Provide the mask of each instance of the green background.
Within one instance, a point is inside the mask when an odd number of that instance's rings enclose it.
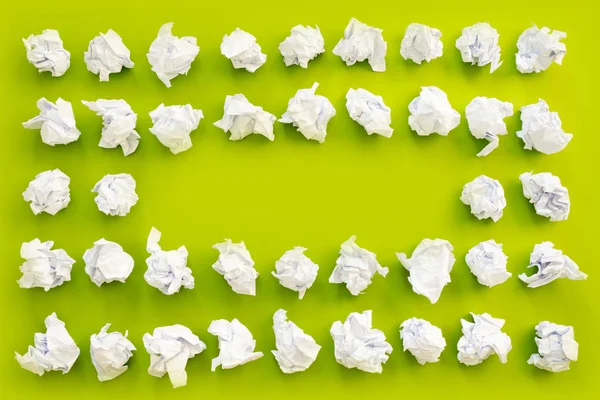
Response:
[[[443,1],[410,2],[316,1],[151,1],[101,2],[32,0],[5,5],[1,18],[0,85],[0,166],[0,259],[3,263],[0,284],[0,399],[88,399],[291,398],[462,398],[467,395],[489,398],[591,398],[598,390],[598,291],[597,263],[598,211],[598,36],[593,1]],[[500,147],[485,159],[474,156],[486,143],[474,139],[468,132],[463,109],[474,96],[493,96],[519,107],[544,99],[562,118],[565,130],[576,135],[564,152],[550,156],[525,150],[514,132],[520,128],[519,115],[506,119],[510,134],[501,138]],[[280,117],[295,92],[318,81],[318,93],[329,98],[337,110],[324,144],[306,140],[290,126],[276,123],[274,143],[257,134],[235,143],[211,124],[220,118],[226,94],[244,93],[250,101]],[[329,328],[334,321],[366,309],[374,310],[374,325],[385,333],[395,350],[380,376],[347,369],[335,362]],[[188,326],[209,346],[205,352],[188,362],[188,386],[173,391],[168,380],[147,375],[149,360],[140,337],[156,327],[178,323]],[[454,246],[457,263],[437,305],[413,293],[394,252],[411,252],[424,237],[448,239]],[[44,331],[43,319],[55,310],[83,352],[69,374],[49,373],[41,378],[21,369],[14,359],[14,351],[25,352],[35,332]],[[501,365],[496,356],[473,368],[458,364],[455,345],[461,334],[459,321],[472,311],[506,319],[505,331],[514,342],[508,364]],[[20,243],[34,239],[52,240],[76,259],[70,282],[48,292],[18,288]],[[197,287],[167,297],[145,283],[145,242],[152,225],[162,231],[164,250],[186,245]],[[179,76],[168,90],[150,69],[145,55],[161,24],[173,20],[175,36],[196,35],[201,50],[188,76]],[[270,352],[275,347],[271,316],[279,307],[288,310],[288,316],[324,347],[310,370],[290,376],[282,374]],[[532,22],[568,32],[565,63],[540,74],[520,75],[515,68],[516,39]],[[419,137],[407,126],[407,105],[423,85],[439,85],[463,116],[460,126],[448,136]],[[126,159],[119,149],[99,149],[101,119],[79,102],[101,98],[124,98],[139,115],[137,130],[142,137],[138,150]],[[354,233],[358,244],[375,252],[390,271],[388,278],[375,277],[366,294],[353,298],[342,285],[327,284],[341,243]],[[543,320],[574,326],[581,356],[568,373],[550,374],[525,364],[534,350],[534,325]],[[367,64],[346,67],[331,51],[351,17],[383,29],[388,48],[386,73],[373,73]],[[210,360],[217,355],[217,340],[205,331],[212,319],[237,317],[252,331],[265,357],[233,370],[210,372]],[[149,133],[149,111],[161,104],[191,104],[205,113],[190,150],[174,156]],[[99,383],[89,357],[89,337],[109,321],[117,331],[127,330],[137,349],[127,373],[112,382]],[[534,244],[550,239],[590,275],[587,281],[560,280],[539,289],[528,289],[515,277],[525,270]],[[529,171],[556,173],[570,192],[573,208],[568,221],[553,223],[537,215],[520,190],[519,174]],[[37,114],[36,100],[43,96],[54,102],[58,96],[72,102],[81,136],[78,142],[53,148],[42,143],[38,132],[23,129],[20,123]],[[256,297],[237,295],[211,267],[218,254],[210,246],[224,238],[245,241],[260,273]],[[128,281],[96,287],[85,273],[81,254],[101,237],[118,242],[135,258],[136,266]],[[92,37],[112,27],[131,50],[135,68],[115,75],[105,84],[86,70],[82,55]],[[463,64],[454,44],[463,27],[484,20],[499,30],[504,65],[496,72]],[[34,215],[20,195],[38,172],[58,167],[71,177],[71,205],[56,216]],[[345,94],[349,88],[364,88],[382,96],[392,109],[393,138],[370,137],[346,115]],[[71,56],[71,67],[61,79],[38,73],[27,61],[21,39],[46,28],[58,29]],[[439,363],[421,366],[402,349],[397,326],[413,315],[430,320],[442,329],[448,343]],[[478,284],[464,262],[464,255],[475,243],[492,238],[504,244],[513,278],[492,290]],[[503,183],[509,203],[500,222],[477,221],[459,199],[463,184],[484,173]],[[92,187],[104,174],[129,172],[137,181],[140,200],[126,218],[107,217],[96,208]],[[298,245],[308,247],[307,255],[320,265],[320,276],[301,301],[269,274],[284,251]],[[309,68],[285,67],[277,48],[295,24],[319,24],[328,51],[309,64]],[[400,58],[399,45],[407,24],[422,22],[443,31],[444,57],[419,67]],[[218,51],[222,36],[238,26],[255,35],[269,59],[254,75],[234,68]]]

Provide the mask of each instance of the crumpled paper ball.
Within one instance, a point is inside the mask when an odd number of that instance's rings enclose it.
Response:
[[[422,240],[413,252],[410,259],[405,253],[396,253],[397,257],[403,266],[409,271],[409,275],[408,279],[412,286],[414,292],[422,295],[428,298],[433,305],[440,299],[443,288],[451,281],[450,275],[455,259],[453,252],[453,247],[448,241],[440,239],[431,240],[426,238]]]
[[[371,283],[373,276],[377,273],[385,277],[390,270],[386,267],[382,267],[378,262],[375,254],[358,246],[355,242],[357,236],[351,236],[346,242],[342,243],[338,258],[336,261],[336,265],[328,281],[335,284],[344,283],[352,295],[357,296],[363,292]]]
[[[295,247],[291,250],[287,250],[284,254],[275,264],[276,272],[272,272],[272,275],[277,278],[282,286],[299,293],[299,299],[303,298],[306,292],[313,284],[317,276],[319,268],[313,261],[304,254],[306,248],[300,247]]]
[[[343,37],[333,49],[333,54],[338,56],[349,66],[353,65],[357,62],[368,61],[373,71],[378,72],[384,72],[386,69],[386,63],[385,59],[387,48],[387,44],[384,40],[382,34],[382,30],[367,25],[353,18],[352,18],[344,31]]]
[[[528,150],[534,149],[545,154],[553,154],[563,150],[569,143],[574,135],[563,132],[561,120],[557,112],[550,112],[548,104],[544,100],[539,99],[538,103],[525,106],[520,109],[521,113],[522,129],[516,133],[517,137],[521,138],[525,144],[524,148]]]
[[[23,275],[18,281],[20,288],[27,288],[42,287],[46,291],[61,285],[65,282],[71,280],[71,271],[75,260],[70,257],[64,249],[58,249],[50,250],[54,245],[53,241],[42,242],[37,238],[29,242],[22,243],[20,254],[25,261],[19,268]]]
[[[240,321],[234,318],[231,322],[223,319],[217,320],[213,320],[207,331],[218,338],[219,355],[212,360],[211,365],[211,371],[215,371],[219,365],[223,369],[230,369],[258,359],[264,356],[262,352],[255,352],[256,341],[247,327],[243,325]]]
[[[472,274],[476,276],[479,283],[486,286],[491,287],[503,283],[513,275],[507,271],[507,262],[508,258],[504,253],[502,249],[502,244],[499,244],[492,240],[482,242],[470,249],[465,258],[465,260]]]
[[[152,67],[152,71],[156,73],[158,78],[169,88],[171,87],[171,80],[181,74],[187,75],[192,63],[199,53],[200,49],[196,44],[197,40],[195,37],[187,36],[180,38],[171,34],[173,23],[169,22],[161,26],[157,37],[152,43],[147,54],[148,61]]]
[[[530,256],[530,261],[527,268],[537,268],[536,273],[528,277],[526,273],[519,274],[519,279],[526,283],[529,288],[536,288],[547,284],[557,279],[566,278],[573,280],[583,280],[587,279],[587,275],[580,270],[578,265],[569,257],[560,250],[554,248],[554,243],[547,241],[535,245],[533,251]]]
[[[60,77],[70,68],[70,52],[66,50],[57,30],[51,29],[46,29],[39,35],[35,35],[31,34],[27,39],[22,39],[26,49],[28,61],[36,67],[40,73],[42,72],[49,71],[53,77]]]
[[[507,363],[507,355],[512,348],[511,339],[507,334],[500,330],[505,325],[505,320],[491,317],[489,313],[477,314],[471,313],[474,320],[473,324],[461,318],[462,331],[463,335],[459,340],[457,345],[458,353],[458,361],[468,366],[471,366],[479,364],[492,355],[497,354],[502,364]]]
[[[146,250],[151,255],[145,260],[148,267],[144,275],[145,281],[150,285],[160,290],[163,294],[172,295],[178,292],[183,287],[187,289],[194,289],[194,279],[191,269],[187,267],[188,252],[185,246],[181,246],[176,250],[163,251],[158,243],[161,237],[161,232],[153,227],[148,237]]]
[[[137,148],[139,144],[140,136],[135,130],[137,119],[137,114],[133,112],[130,105],[124,100],[111,100],[99,99],[96,101],[82,101],[89,109],[96,112],[98,116],[102,116],[103,124],[101,139],[98,145],[103,148],[116,148],[120,145],[124,155],[127,156],[133,153]]]
[[[294,65],[298,65],[303,68],[307,68],[309,61],[314,59],[319,55],[325,52],[324,44],[324,40],[318,26],[313,27],[309,26],[297,25],[292,28],[290,34],[279,46],[280,53],[283,57],[286,66]]]
[[[188,359],[192,358],[206,349],[205,343],[201,341],[197,335],[193,334],[191,330],[183,325],[175,324],[176,325],[159,327],[155,328],[152,334],[146,332],[143,337],[143,342],[147,352],[150,354],[150,365],[147,372],[152,376],[161,378],[168,373],[173,388],[181,387],[187,385],[187,373],[185,369],[187,364]]]
[[[498,136],[507,134],[508,132],[504,118],[514,115],[513,106],[510,102],[503,102],[495,98],[479,97],[475,97],[467,106],[465,110],[466,117],[471,134],[478,139],[485,139],[490,143],[476,155],[479,157],[486,156],[499,146],[499,142]]]
[[[198,128],[200,122],[203,117],[203,110],[195,109],[189,104],[179,105],[165,106],[161,103],[156,109],[149,113],[154,125],[148,130],[165,146],[170,149],[173,154],[177,154],[191,148],[192,144],[190,136],[191,132]]]
[[[234,292],[247,295],[256,296],[256,280],[259,275],[254,266],[254,262],[245,246],[244,242],[234,243],[229,239],[225,239],[225,242],[216,244],[212,247],[220,252],[218,259],[213,265],[213,269],[223,276]]]
[[[434,86],[423,87],[419,96],[412,100],[408,107],[410,114],[408,121],[410,128],[420,136],[427,136],[436,133],[443,136],[447,136],[449,132],[458,126],[460,122],[460,114],[455,110],[452,107],[445,92]]]
[[[406,320],[401,324],[400,335],[403,345],[405,351],[409,351],[416,359],[419,364],[424,365],[429,362],[431,363],[438,362],[441,354],[446,346],[446,342],[443,336],[441,329],[427,321],[423,319],[415,318],[411,318]]]
[[[41,172],[29,184],[27,188],[23,193],[23,197],[26,202],[30,202],[30,207],[35,215],[45,212],[51,215],[55,215],[59,211],[67,207],[70,202],[70,178],[58,169]]]
[[[472,214],[476,216],[479,220],[490,218],[496,223],[503,215],[503,210],[506,206],[506,199],[504,194],[504,190],[500,182],[485,175],[481,175],[472,181],[464,185],[460,200],[465,204],[470,206]]]
[[[214,123],[215,126],[230,134],[230,140],[235,141],[240,140],[252,134],[259,134],[264,136],[271,141],[274,141],[273,127],[276,117],[272,114],[264,111],[262,107],[253,105],[242,93],[231,96],[227,95],[224,106],[224,113],[222,118]]]
[[[130,58],[130,50],[125,46],[121,37],[114,30],[110,29],[104,34],[102,33],[91,40],[88,47],[88,51],[84,53],[84,60],[89,71],[99,76],[100,81],[109,81],[109,77],[110,73],[120,73],[123,67],[129,68],[133,68],[134,64]]]
[[[116,216],[125,216],[129,213],[131,208],[136,204],[139,198],[135,191],[136,187],[136,183],[134,179],[131,175],[124,173],[112,175],[107,173],[93,188],[92,192],[97,194],[95,201],[98,206],[98,209],[107,215]]]
[[[499,34],[488,22],[483,23],[479,23],[463,28],[461,36],[456,41],[456,48],[460,51],[463,62],[470,63],[481,67],[490,64],[490,73],[493,73],[503,63],[500,61],[501,53],[501,49],[499,45]]]
[[[29,346],[26,354],[22,355],[15,352],[15,358],[22,368],[41,376],[46,372],[53,371],[60,371],[64,374],[69,372],[75,362],[80,354],[80,350],[66,329],[65,323],[57,318],[54,312],[45,319],[46,333],[36,333],[34,336],[34,346]]]
[[[273,315],[273,326],[276,342],[276,350],[271,351],[284,374],[289,374],[303,371],[309,368],[316,359],[321,348],[315,341],[313,337],[307,334],[293,322],[287,320],[286,310],[280,309]]]
[[[221,52],[225,57],[231,60],[232,64],[235,69],[245,69],[249,72],[253,73],[266,62],[267,56],[263,53],[254,36],[238,28],[237,28],[229,35],[225,35],[220,46]]]
[[[414,63],[420,64],[424,61],[428,62],[443,55],[443,43],[441,40],[442,34],[440,30],[418,23],[411,23],[407,28],[401,43],[400,52],[401,56],[406,60],[411,59]]]
[[[523,191],[524,196],[533,204],[537,214],[548,218],[552,221],[559,221],[566,220],[570,212],[570,199],[568,189],[561,184],[560,178],[547,172],[534,174],[531,172],[527,172],[520,175],[520,179],[522,183]]]
[[[114,379],[124,373],[128,368],[127,363],[134,353],[131,352],[136,350],[135,346],[127,338],[128,334],[127,330],[124,335],[116,331],[108,333],[111,323],[104,326],[98,334],[91,335],[90,340],[90,353],[93,364],[97,372],[98,380],[102,382]]]
[[[352,312],[346,319],[344,323],[340,321],[335,321],[331,327],[330,332],[334,342],[334,353],[337,362],[346,367],[351,369],[356,368],[362,371],[373,373],[382,373],[383,365],[388,359],[393,350],[392,346],[386,341],[385,335],[382,331],[372,328],[372,310],[367,310],[362,313]]]
[[[570,361],[577,361],[579,345],[575,340],[573,327],[551,323],[547,321],[542,321],[536,327],[536,331],[537,337],[535,339],[539,354],[532,354],[528,360],[528,364],[536,366],[538,368],[553,372],[560,372],[569,370]]]
[[[547,69],[554,63],[561,65],[566,52],[566,45],[559,41],[567,37],[567,33],[555,30],[553,31],[546,27],[539,29],[535,24],[522,33],[517,41],[518,52],[516,55],[516,66],[520,73],[530,73],[534,72],[538,73]]]
[[[83,256],[85,264],[85,271],[99,288],[102,284],[117,281],[124,283],[131,273],[134,266],[134,259],[127,253],[123,249],[118,243],[108,241],[102,238],[94,243],[93,247],[86,250]]]
[[[351,118],[364,127],[368,135],[374,134],[378,134],[387,138],[392,136],[393,130],[390,126],[391,122],[391,110],[384,102],[382,96],[377,96],[367,90],[360,88],[356,90],[351,88],[346,95],[346,107]]]
[[[57,99],[56,104],[49,101],[42,97],[35,103],[40,111],[40,114],[23,123],[23,127],[27,129],[40,129],[40,133],[43,143],[53,146],[57,144],[67,144],[78,140],[81,133],[77,128],[75,119],[71,103],[60,98]]]
[[[327,126],[330,119],[337,114],[331,102],[326,97],[314,94],[319,85],[316,81],[311,88],[303,89],[298,90],[294,96],[289,100],[287,110],[278,121],[282,123],[291,123],[307,139],[316,141],[323,143],[327,134]]]

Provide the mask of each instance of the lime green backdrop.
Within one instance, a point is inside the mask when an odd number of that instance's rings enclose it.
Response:
[[[598,228],[598,39],[592,1],[376,1],[157,1],[89,2],[71,0],[34,1],[5,4],[1,20],[0,115],[0,259],[3,265],[0,283],[0,399],[183,399],[426,398],[461,398],[467,392],[487,398],[590,398],[598,389],[598,269],[596,253]],[[564,152],[550,156],[526,150],[514,133],[520,127],[519,114],[507,120],[510,135],[501,138],[500,147],[485,159],[474,156],[486,144],[470,136],[465,119],[449,136],[418,137],[407,125],[407,105],[423,85],[435,85],[446,91],[453,106],[464,114],[464,108],[474,96],[496,97],[520,107],[543,98],[562,118],[565,130],[576,135]],[[251,101],[280,117],[297,89],[310,87],[315,81],[337,109],[324,144],[306,140],[292,127],[276,123],[274,143],[256,135],[235,143],[211,124],[220,118],[226,94],[244,93]],[[374,310],[374,325],[385,333],[395,350],[380,376],[347,369],[336,363],[329,331],[332,322],[366,309]],[[147,375],[149,360],[140,337],[156,327],[178,323],[188,326],[208,344],[208,350],[188,362],[188,386],[173,391],[167,377],[159,379]],[[454,246],[457,259],[449,284],[436,305],[413,293],[394,252],[411,252],[424,237],[448,239]],[[21,369],[14,359],[14,351],[24,352],[37,331],[44,331],[43,319],[55,310],[83,352],[69,374],[49,373],[41,378]],[[20,243],[34,239],[52,240],[76,259],[71,281],[48,292],[18,288]],[[455,360],[461,320],[472,311],[506,319],[505,329],[514,343],[505,366],[494,357],[476,367],[465,367]],[[167,297],[144,282],[146,239],[152,225],[163,231],[163,249],[186,245],[197,287]],[[168,90],[150,69],[145,55],[161,24],[174,20],[174,35],[196,35],[201,51],[188,76],[179,76]],[[310,370],[290,376],[282,374],[270,352],[274,347],[271,316],[279,307],[288,310],[288,316],[324,347]],[[79,102],[101,98],[124,98],[138,114],[138,131],[142,137],[138,150],[126,159],[119,150],[98,148],[102,120]],[[516,39],[532,22],[568,32],[566,60],[541,74],[520,75],[515,68]],[[359,245],[375,252],[390,271],[387,278],[376,277],[364,295],[352,297],[343,286],[327,284],[341,243],[356,233]],[[534,326],[543,319],[574,326],[581,356],[569,372],[550,374],[526,364],[527,357],[536,350]],[[367,64],[346,67],[331,51],[351,17],[383,29],[388,48],[386,73],[373,73]],[[264,358],[233,370],[210,372],[210,360],[217,355],[217,340],[205,331],[212,319],[238,317],[253,333]],[[161,104],[191,104],[206,116],[192,136],[193,148],[174,156],[149,133],[149,112]],[[530,170],[556,173],[570,190],[573,208],[568,221],[552,223],[537,215],[521,193],[519,174]],[[108,383],[98,383],[89,355],[89,337],[110,321],[114,330],[127,331],[138,349],[124,375]],[[516,277],[525,271],[533,245],[550,239],[590,275],[587,281],[560,280],[539,289],[528,289]],[[43,96],[53,101],[59,96],[72,102],[81,136],[78,142],[53,148],[42,143],[38,132],[23,129],[20,123],[37,114],[36,100]],[[224,238],[246,242],[260,273],[256,298],[235,294],[211,266],[218,254],[210,246]],[[127,282],[96,287],[85,273],[81,254],[101,237],[118,242],[135,258],[136,266]],[[499,30],[504,65],[496,72],[463,64],[453,44],[464,26],[485,20]],[[136,68],[112,75],[106,84],[87,71],[82,57],[90,39],[112,27],[131,50]],[[36,173],[57,167],[71,177],[71,205],[56,216],[33,215],[21,194]],[[382,96],[392,109],[393,138],[370,137],[346,115],[345,93],[360,86]],[[414,315],[441,326],[448,343],[439,363],[420,367],[402,348],[397,326]],[[46,28],[58,29],[71,56],[71,67],[61,79],[38,73],[27,61],[21,39]],[[500,180],[506,191],[508,205],[500,222],[478,221],[458,199],[463,185],[482,173]],[[479,286],[463,260],[470,246],[491,238],[504,244],[513,278],[493,289]],[[91,188],[104,174],[129,172],[137,181],[140,200],[126,218],[108,217],[97,210]],[[299,245],[309,248],[307,255],[320,265],[320,276],[302,301],[269,274],[283,251]],[[277,48],[295,24],[319,24],[328,51],[309,64],[309,68],[285,67]],[[411,22],[425,23],[443,31],[444,56],[420,67],[400,58],[399,46],[405,28]],[[254,34],[269,59],[255,74],[235,69],[218,51],[222,36],[238,26]]]

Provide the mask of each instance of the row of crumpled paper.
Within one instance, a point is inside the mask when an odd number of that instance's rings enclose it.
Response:
[[[196,38],[191,36],[177,37],[172,34],[173,22],[162,25],[156,38],[151,44],[147,58],[157,76],[167,87],[171,87],[171,80],[181,74],[187,74],[200,51]],[[374,71],[381,72],[386,70],[387,43],[383,39],[382,30],[372,27],[352,18],[345,30],[342,38],[332,51],[348,65],[367,60]],[[565,32],[553,31],[546,27],[540,29],[535,25],[523,32],[517,42],[516,66],[521,73],[541,72],[554,63],[561,64],[567,47],[559,41],[566,37]],[[132,69],[134,65],[130,57],[130,51],[116,32],[111,29],[91,40],[88,49],[84,54],[84,60],[89,71],[100,76],[100,81],[108,81],[110,73],[120,73],[123,67]],[[455,43],[464,62],[480,66],[490,65],[493,73],[501,64],[498,32],[487,23],[478,23],[463,29],[462,34]],[[70,53],[65,49],[58,32],[48,28],[38,35],[31,35],[23,41],[27,51],[27,59],[41,72],[50,71],[53,77],[62,76],[70,66]],[[298,65],[306,69],[309,61],[325,52],[323,37],[318,27],[297,25],[293,27],[289,36],[280,44],[279,49],[286,65]],[[440,57],[443,53],[442,33],[438,29],[412,22],[407,28],[401,44],[400,55],[419,64]],[[266,62],[267,58],[254,36],[236,27],[231,34],[225,35],[221,44],[221,53],[232,62],[234,68],[254,72]]]
[[[528,172],[520,175],[524,195],[534,206],[537,214],[548,218],[552,221],[560,221],[568,219],[571,204],[568,189],[561,184],[560,178],[547,172],[535,174]],[[54,215],[59,211],[67,207],[70,202],[70,178],[58,169],[41,172],[29,184],[23,195],[25,201],[30,202],[30,206],[34,214],[46,213]],[[471,213],[481,220],[490,218],[495,222],[500,219],[507,204],[503,188],[500,182],[485,175],[481,175],[470,182],[464,185],[460,200],[471,208]],[[93,187],[92,192],[97,193],[95,200],[100,211],[112,216],[126,216],[139,199],[135,191],[136,183],[131,175],[122,173],[114,175],[106,175]]]
[[[456,259],[453,253],[453,247],[448,241],[440,239],[424,239],[415,249],[410,258],[404,253],[397,253],[398,260],[409,272],[408,279],[415,293],[425,296],[434,304],[438,301],[445,286],[451,281],[450,275]],[[54,242],[35,239],[22,245],[21,255],[26,261],[19,267],[23,274],[17,283],[24,288],[42,287],[47,291],[70,280],[72,267],[75,262],[63,249],[52,250]],[[152,227],[147,243],[147,269],[144,275],[146,282],[168,296],[177,293],[183,288],[194,289],[194,280],[192,271],[187,265],[188,252],[184,245],[175,250],[164,251],[159,244],[161,232]],[[329,283],[344,284],[352,295],[358,296],[369,287],[375,274],[386,276],[389,270],[379,264],[375,254],[355,244],[356,237],[352,237],[342,244],[336,264],[329,279]],[[254,266],[254,262],[244,243],[234,243],[229,239],[212,247],[219,251],[218,259],[212,266],[227,282],[235,293],[255,296],[258,273]],[[533,288],[547,284],[558,279],[585,280],[587,276],[569,256],[565,255],[549,241],[535,245],[528,268],[538,269],[533,275],[520,274],[519,278]],[[124,282],[132,272],[134,260],[119,244],[102,239],[94,243],[94,247],[86,251],[83,257],[86,264],[85,271],[96,285],[117,281]],[[480,284],[491,287],[505,282],[512,274],[507,271],[507,258],[502,249],[502,245],[491,239],[480,243],[468,251],[465,261]],[[273,274],[285,288],[298,292],[300,300],[316,280],[319,266],[304,254],[305,248],[296,247],[284,254],[275,264],[276,270]]]
[[[565,149],[574,135],[564,132],[560,118],[556,112],[551,112],[547,103],[541,99],[537,103],[521,107],[522,129],[515,134],[525,143],[524,149],[533,149],[546,154],[553,154]],[[410,114],[408,121],[410,127],[420,136],[427,136],[435,133],[445,136],[459,125],[461,117],[459,112],[453,109],[445,92],[435,86],[423,87],[419,96],[412,100],[408,107]],[[336,110],[327,98],[316,94],[317,82],[311,88],[301,89],[289,100],[287,110],[278,121],[291,124],[308,139],[323,143],[327,134],[327,127],[331,118],[336,115]],[[121,146],[125,157],[137,149],[140,136],[135,130],[137,115],[124,100],[110,100],[100,99],[94,102],[82,102],[104,119],[99,147],[114,148]],[[150,132],[175,155],[192,147],[190,133],[198,127],[203,115],[202,111],[193,109],[191,104],[167,106],[161,105],[149,114],[153,123]],[[277,118],[272,114],[253,104],[242,93],[226,97],[223,118],[213,124],[231,135],[230,140],[240,140],[251,134],[259,134],[274,141],[273,127]],[[485,139],[490,142],[477,156],[486,156],[499,146],[499,136],[508,134],[504,119],[513,115],[513,104],[493,98],[477,97],[466,106],[466,117],[471,134],[477,139]],[[39,129],[43,142],[50,145],[67,144],[78,140],[80,133],[76,126],[71,103],[59,98],[55,104],[42,97],[37,103],[40,114],[22,124],[27,129]],[[349,89],[346,95],[346,107],[351,118],[363,126],[368,135],[377,134],[388,138],[392,136],[391,119],[391,109],[385,105],[383,98],[363,89]]]
[[[330,333],[334,342],[334,353],[337,362],[346,367],[372,373],[381,373],[393,349],[383,332],[372,327],[372,311],[368,310],[362,313],[352,312],[344,322],[336,320],[331,327]],[[187,327],[179,324],[155,328],[153,332],[144,334],[143,343],[150,356],[149,374],[159,378],[167,374],[174,388],[187,385],[186,365],[188,360],[201,353],[206,349],[205,343]],[[80,349],[68,332],[64,323],[53,313],[45,319],[46,333],[36,333],[34,346],[30,346],[24,356],[16,352],[16,359],[23,368],[40,376],[49,371],[69,372],[80,354]],[[463,336],[458,340],[458,361],[468,366],[479,364],[496,353],[502,363],[506,363],[508,354],[512,348],[510,337],[501,330],[505,322],[486,313],[478,315],[471,312],[474,322],[461,319]],[[321,349],[320,345],[293,322],[287,320],[286,310],[279,309],[272,317],[277,349],[272,352],[282,371],[288,374],[304,371],[309,368],[316,359]],[[575,341],[573,328],[544,321],[536,326],[538,353],[532,355],[527,362],[541,369],[556,372],[569,370],[570,361],[577,361],[579,344]],[[256,343],[251,332],[236,318],[231,321],[222,319],[211,322],[207,331],[218,338],[219,355],[212,360],[211,370],[233,368],[261,358],[264,353],[255,351]],[[91,359],[100,381],[112,380],[127,371],[129,360],[137,349],[127,337],[129,332],[107,332],[111,324],[106,324],[98,334],[91,335],[90,342]],[[446,345],[441,329],[425,320],[411,317],[400,325],[400,336],[405,351],[409,351],[421,365],[437,362]]]

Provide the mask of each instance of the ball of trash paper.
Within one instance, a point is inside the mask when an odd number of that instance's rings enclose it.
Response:
[[[428,62],[443,55],[443,42],[441,41],[442,33],[437,29],[422,24],[412,23],[407,28],[401,43],[400,52],[401,56],[406,60],[410,59],[417,64],[421,64],[424,60]]]
[[[420,136],[427,136],[436,133],[443,136],[447,136],[449,132],[458,126],[460,122],[460,114],[455,110],[452,107],[445,92],[438,88],[433,86],[423,87],[419,96],[412,100],[408,107],[410,115],[408,119],[409,126]]]
[[[460,200],[471,208],[471,213],[481,220],[489,218],[496,222],[502,217],[504,208],[506,207],[506,199],[504,194],[504,190],[500,182],[484,175],[481,175],[472,181],[464,185]]]
[[[70,68],[70,52],[65,49],[59,34],[55,29],[47,29],[37,36],[32,34],[26,39],[22,39],[27,52],[27,60],[32,64],[41,72],[49,71],[53,77],[60,77]]]
[[[518,51],[516,55],[516,65],[519,72],[524,73],[542,72],[547,69],[554,63],[561,65],[566,52],[566,45],[560,41],[568,36],[565,32],[555,30],[553,31],[546,27],[540,29],[534,25],[526,30],[519,36],[517,43]]]
[[[485,66],[490,64],[490,73],[493,73],[503,63],[500,61],[501,49],[498,43],[500,34],[487,22],[485,23],[479,23],[463,28],[461,36],[456,41],[456,48],[460,51],[463,62],[479,66]]]
[[[105,34],[101,33],[89,42],[88,50],[84,54],[84,60],[89,71],[99,76],[100,81],[109,81],[109,77],[110,73],[120,73],[123,67],[130,68],[134,68],[134,64],[130,58],[130,50],[125,46],[121,37],[110,28]]]
[[[307,68],[309,61],[316,58],[319,55],[325,52],[324,44],[324,40],[318,26],[313,27],[309,26],[297,25],[292,28],[289,36],[278,46],[286,66],[294,65],[298,65],[303,68]]]
[[[249,72],[253,73],[265,63],[267,59],[256,39],[253,35],[238,28],[237,28],[229,35],[225,35],[220,46],[221,52],[226,58],[230,59],[234,68],[239,69],[245,69]]]
[[[373,71],[378,72],[384,72],[386,69],[386,61],[387,43],[383,40],[382,30],[367,25],[353,18],[352,18],[344,31],[343,37],[333,49],[333,54],[338,56],[349,66],[353,65],[357,62],[361,62],[367,59]]]
[[[23,193],[23,197],[26,202],[30,202],[30,207],[35,215],[45,212],[53,216],[59,211],[67,207],[70,202],[70,178],[58,169],[41,172],[29,184],[27,188]]]
[[[116,216],[124,216],[128,214],[130,210],[138,201],[138,196],[135,191],[136,187],[136,183],[134,179],[131,175],[124,173],[113,175],[109,174],[103,177],[93,188],[92,192],[97,193],[95,200],[99,210],[107,215]]]

